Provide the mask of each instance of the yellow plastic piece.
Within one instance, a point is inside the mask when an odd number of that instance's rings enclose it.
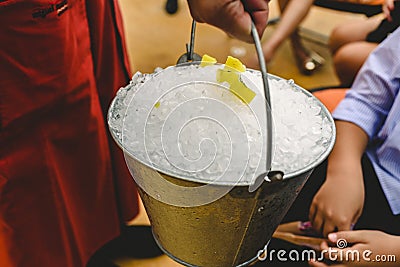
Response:
[[[161,102],[157,102],[154,106],[155,108],[159,108],[161,104],[159,103]]]
[[[228,57],[225,63],[225,66],[233,69],[240,72],[245,72],[246,70],[246,66],[238,59],[231,56],[228,56]]]
[[[226,82],[230,84],[230,91],[232,92],[240,98],[244,103],[249,104],[253,100],[256,95],[256,93],[254,92],[245,85],[240,79],[240,73],[236,72],[229,71],[223,70],[218,70],[217,75],[217,81],[221,83]]]
[[[240,72],[246,72],[246,66],[240,62],[241,61],[229,55],[225,64],[225,68],[218,70],[217,75],[217,81],[221,83],[226,82],[230,85],[230,91],[240,98],[245,104],[250,104],[256,95],[256,93],[246,86],[240,79]]]
[[[217,64],[217,60],[214,58],[206,54],[204,54],[201,61],[200,66],[203,67],[215,64],[216,62]]]

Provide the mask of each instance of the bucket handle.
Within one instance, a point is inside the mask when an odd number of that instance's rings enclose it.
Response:
[[[271,171],[272,159],[272,133],[273,135],[272,126],[273,128],[272,119],[272,112],[270,92],[270,88],[269,84],[266,64],[262,48],[261,41],[259,36],[255,25],[253,21],[251,23],[251,33],[254,41],[260,67],[260,73],[261,71],[264,93],[265,97],[266,131],[266,143],[267,147],[266,154],[266,172],[258,176],[253,184],[249,186],[249,191],[252,192],[256,190],[262,184],[264,180],[270,182],[283,180],[283,172],[279,171]]]
[[[252,19],[251,26],[251,34],[253,38],[259,62],[262,79],[265,98],[266,124],[266,143],[267,147],[266,156],[266,172],[260,175],[256,178],[254,183],[249,187],[249,191],[252,192],[256,190],[262,183],[265,180],[269,182],[274,181],[279,181],[283,179],[283,172],[279,171],[271,171],[272,157],[272,133],[273,135],[272,126],[273,128],[272,119],[272,114],[270,93],[270,89],[268,79],[267,69],[260,38],[253,20]],[[192,22],[190,43],[186,45],[186,53],[179,57],[177,64],[180,64],[190,62],[201,61],[201,56],[194,52],[194,47],[196,26],[196,22],[194,19]]]

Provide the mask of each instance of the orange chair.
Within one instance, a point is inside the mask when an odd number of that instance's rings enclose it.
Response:
[[[346,93],[349,89],[347,88],[338,88],[332,87],[330,88],[319,88],[310,90],[310,92],[326,106],[328,110],[332,113],[341,100],[344,98]]]
[[[316,0],[314,3],[315,6],[341,11],[355,13],[359,14],[363,14],[369,17],[376,15],[382,12],[382,5],[384,2],[384,0],[376,0],[365,3],[365,1],[357,0]]]

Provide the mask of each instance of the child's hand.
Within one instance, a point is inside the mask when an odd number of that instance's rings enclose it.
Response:
[[[360,163],[352,167],[345,167],[330,173],[328,173],[326,181],[315,195],[310,208],[309,217],[314,229],[321,232],[325,236],[334,231],[339,231],[350,230],[361,214],[364,203],[364,186],[361,165]]]
[[[341,244],[341,248],[334,248],[336,247],[329,248],[326,243],[321,244],[321,249],[327,251],[330,249],[335,252],[330,255],[336,258],[328,258],[330,257],[328,253],[324,253],[325,258],[331,260],[339,259],[340,255],[342,255],[342,261],[336,265],[330,265],[337,267],[347,267],[356,266],[360,267],[375,266],[390,267],[398,266],[398,262],[400,255],[400,237],[387,234],[381,231],[362,230],[358,231],[349,231],[334,233],[330,234],[328,237],[331,242]],[[323,267],[328,266],[320,262],[311,261],[309,266],[318,267]],[[344,242],[347,242],[348,247],[344,246]],[[351,247],[350,244],[354,244]]]

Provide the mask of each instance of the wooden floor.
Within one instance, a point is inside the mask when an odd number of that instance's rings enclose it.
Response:
[[[129,58],[134,70],[149,74],[157,67],[166,67],[175,64],[177,60],[185,51],[185,44],[189,42],[191,25],[191,19],[186,0],[179,0],[179,9],[176,15],[168,15],[165,10],[165,1],[155,0],[120,0],[124,21]],[[268,72],[287,79],[292,79],[299,85],[307,89],[325,86],[337,85],[338,81],[331,64],[331,57],[326,45],[330,33],[334,26],[348,19],[364,19],[363,16],[313,7],[309,15],[301,27],[306,45],[321,54],[326,60],[326,64],[311,76],[302,75],[297,68],[290,47],[287,42],[281,47],[274,59],[268,67]],[[255,51],[253,45],[244,43],[230,38],[223,32],[211,26],[200,24],[197,29],[195,50],[199,55],[208,54],[216,58],[219,62],[223,63],[228,55],[240,58]],[[164,267],[180,266],[165,256],[153,260],[146,261],[123,258],[116,260],[117,266]],[[143,208],[139,217],[134,220],[132,224],[149,224]],[[279,14],[275,1],[270,2],[270,18],[278,18]],[[268,37],[274,31],[274,26],[268,26],[264,39]]]
[[[179,56],[185,52],[185,44],[190,41],[191,19],[186,0],[179,0],[179,11],[173,15],[166,14],[164,7],[166,0],[148,0],[144,1],[134,0],[120,0],[121,8],[123,12],[127,41],[127,45],[130,58],[134,71],[139,71],[150,74],[157,67],[164,67],[175,64]],[[317,7],[313,7],[308,17],[302,25],[302,30],[306,45],[321,54],[326,60],[325,66],[311,76],[305,76],[300,74],[296,67],[292,52],[287,41],[280,49],[268,68],[269,72],[287,79],[294,79],[296,83],[307,89],[323,86],[335,85],[338,81],[332,68],[330,54],[325,44],[333,27],[347,19],[361,19],[361,16]],[[209,25],[198,24],[196,33],[195,52],[201,55],[205,53],[217,58],[219,62],[223,63],[228,55],[241,58],[246,54],[255,53],[253,45],[229,38],[224,32]],[[275,18],[280,16],[274,0],[270,2],[271,11],[270,18]],[[274,25],[266,29],[265,39],[274,31]]]

